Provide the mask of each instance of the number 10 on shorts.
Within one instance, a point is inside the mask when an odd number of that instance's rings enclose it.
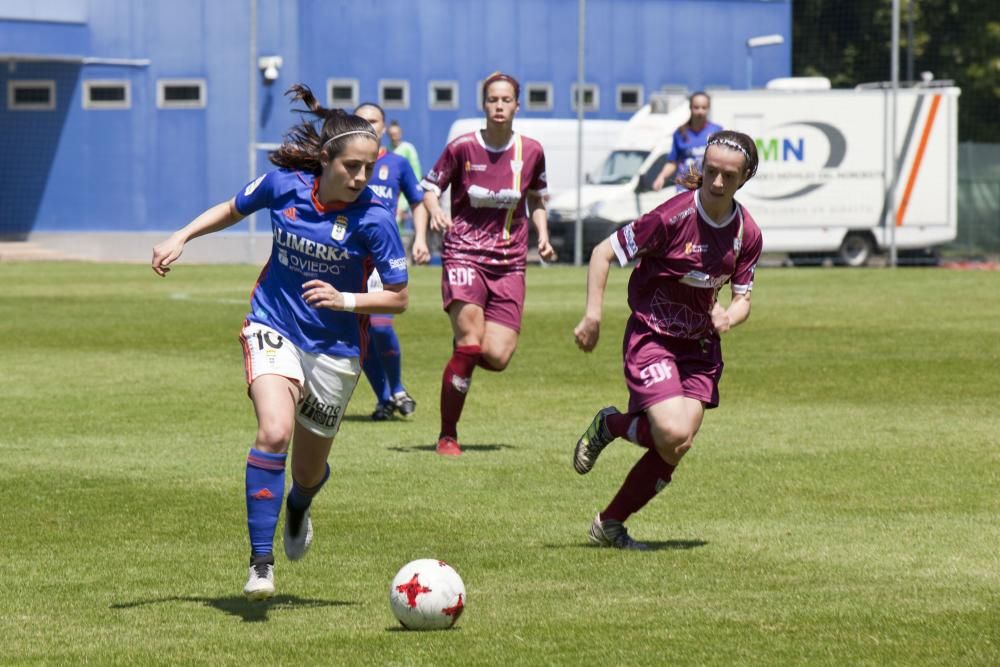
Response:
[[[447,271],[449,284],[455,286],[469,286],[472,284],[476,274],[474,269],[466,267],[450,267]]]
[[[668,362],[664,360],[642,368],[640,372],[640,377],[644,382],[644,386],[648,387],[655,384],[671,378],[672,376],[672,369]]]

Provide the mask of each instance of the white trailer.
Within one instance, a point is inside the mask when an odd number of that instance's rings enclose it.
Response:
[[[725,128],[749,133],[756,141],[761,162],[756,177],[737,193],[737,199],[749,208],[764,232],[764,252],[835,255],[843,264],[863,266],[873,253],[887,250],[894,234],[898,250],[926,250],[956,238],[957,144],[958,88],[931,86],[899,90],[896,134],[900,168],[894,172],[891,157],[891,90],[864,86],[854,90],[787,90],[717,91],[712,94],[711,119]],[[617,145],[582,190],[585,252],[615,229],[677,194],[672,184],[655,193],[649,186],[664,164],[674,130],[688,119],[688,109],[683,95],[664,95],[634,114]],[[577,196],[575,190],[550,200],[550,225],[559,238],[563,257],[572,249]],[[888,207],[886,194],[894,184],[895,195]]]

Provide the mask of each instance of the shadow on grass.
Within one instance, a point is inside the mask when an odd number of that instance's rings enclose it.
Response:
[[[411,630],[400,625],[386,627],[385,631],[391,633],[403,633],[426,632],[426,631]],[[448,628],[443,628],[430,631],[435,633],[442,632],[449,633],[462,631],[460,626],[453,626]]]
[[[505,449],[515,449],[513,445],[499,443],[491,444],[473,444],[459,443],[463,453],[474,452],[486,452],[499,451]],[[404,453],[435,452],[436,444],[427,444],[425,445],[399,445],[385,447],[389,451]]]
[[[375,424],[383,425],[395,423],[404,424],[408,423],[407,420],[402,419],[392,418],[380,421],[373,420],[370,415],[356,414],[350,414],[343,417],[341,422],[353,422]]]
[[[242,596],[232,596],[221,598],[193,597],[174,596],[165,598],[141,600],[129,602],[111,604],[110,609],[130,609],[144,606],[176,602],[193,602],[205,605],[234,616],[239,617],[245,622],[267,622],[270,609],[316,608],[355,605],[355,602],[328,600],[306,599],[290,595],[278,595],[268,600],[253,602]]]
[[[690,550],[708,545],[708,542],[703,540],[672,540],[660,541],[640,540],[649,547],[649,551],[674,550]],[[601,547],[589,542],[570,545],[578,548],[593,549],[602,549],[607,547]],[[547,544],[545,548],[558,549],[566,548],[567,544]]]

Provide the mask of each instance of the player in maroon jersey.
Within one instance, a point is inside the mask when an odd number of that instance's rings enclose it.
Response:
[[[454,334],[454,351],[444,370],[441,394],[441,428],[436,450],[441,455],[457,456],[462,452],[457,440],[457,426],[475,366],[502,372],[516,350],[523,308],[529,219],[537,228],[539,257],[548,262],[556,258],[548,237],[547,219],[543,198],[547,189],[543,149],[537,141],[513,132],[513,119],[518,109],[519,83],[511,76],[497,72],[486,79],[483,88],[486,129],[460,136],[450,143],[420,184],[426,191],[423,208],[414,212],[413,260],[421,264],[430,260],[426,234],[429,221],[431,229],[444,233],[442,256],[442,292],[444,309],[448,312]],[[451,187],[451,218],[441,210],[440,198],[444,190]]]
[[[735,192],[757,172],[758,156],[753,139],[742,133],[722,130],[709,138],[703,164],[704,174],[692,170],[684,179],[691,191],[679,194],[618,231],[595,248],[589,265],[586,313],[574,332],[578,347],[589,353],[598,343],[604,293],[611,263],[616,257],[622,266],[639,259],[628,284],[628,303],[631,310],[623,341],[625,379],[630,394],[629,411],[624,415],[612,406],[600,410],[575,447],[573,465],[579,474],[590,472],[603,448],[620,436],[648,450],[631,470],[612,502],[595,517],[588,536],[597,545],[640,550],[649,547],[631,538],[622,522],[640,509],[671,481],[672,473],[694,441],[706,409],[719,405],[718,383],[723,369],[720,335],[748,319],[754,271],[762,249],[762,233],[745,208],[734,199]],[[719,289],[731,282],[732,299],[726,308],[716,300]]]

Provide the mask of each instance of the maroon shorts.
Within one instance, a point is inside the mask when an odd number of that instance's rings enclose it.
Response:
[[[625,333],[623,343],[624,370],[626,382],[630,395],[629,412],[637,412],[670,398],[684,396],[699,400],[708,408],[718,407],[719,399],[718,385],[723,369],[720,340],[716,337],[707,338],[700,341],[667,337],[657,334],[634,318],[630,318]]]
[[[484,310],[485,319],[520,332],[525,294],[525,276],[524,272],[494,273],[486,271],[475,265],[454,263],[446,260],[443,264],[442,279],[442,291],[443,307],[446,312],[454,301],[468,302],[479,306]]]

